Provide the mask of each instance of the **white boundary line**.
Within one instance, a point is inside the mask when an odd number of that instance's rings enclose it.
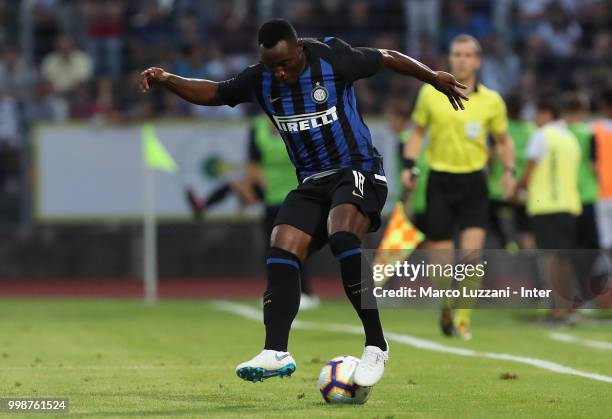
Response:
[[[386,332],[385,336],[388,340],[404,344],[421,349],[463,356],[518,362],[557,373],[578,376],[608,383],[612,383],[612,376],[582,371],[546,360],[510,354],[487,352],[481,352],[470,349],[449,346],[425,339],[403,334]],[[262,317],[261,311],[247,305],[222,300],[212,304],[214,308],[247,318],[252,320],[261,321]],[[306,329],[311,329],[335,332],[339,332],[362,335],[364,329],[356,326],[340,324],[322,324],[313,322],[297,320],[293,322],[293,328]]]
[[[547,335],[552,339],[560,342],[569,343],[574,343],[591,348],[597,349],[608,350],[612,350],[612,343],[603,341],[592,340],[588,339],[582,339],[572,335],[563,333],[556,332],[552,332]]]

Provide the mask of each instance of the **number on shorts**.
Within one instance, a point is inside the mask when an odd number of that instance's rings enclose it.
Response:
[[[355,180],[355,186],[363,196],[364,193],[363,190],[365,177],[362,173],[355,170],[352,170]]]

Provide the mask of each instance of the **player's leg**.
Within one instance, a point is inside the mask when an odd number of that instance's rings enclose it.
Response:
[[[319,300],[317,296],[313,294],[307,269],[305,265],[303,264],[300,271],[300,287],[301,291],[300,306],[300,310],[304,310],[316,308],[319,304]],[[276,218],[282,205],[266,205],[265,210],[265,215],[263,219],[264,223],[263,228],[266,247],[267,249],[271,242],[272,232]]]
[[[365,215],[353,204],[342,204],[335,207],[330,211],[328,225],[330,247],[340,266],[344,290],[361,320],[363,325],[366,339],[365,346],[373,345],[385,350],[386,346],[383,334],[375,299],[372,293],[372,287],[371,278],[361,273],[361,240],[370,227],[369,217]],[[366,306],[372,308],[362,308]]]
[[[365,332],[365,349],[360,363],[355,372],[354,380],[357,384],[365,386],[372,385],[379,381],[383,374],[386,361],[388,357],[388,348],[385,340],[373,290],[373,278],[369,273],[362,274],[361,249],[361,241],[366,232],[378,230],[380,223],[380,214],[387,195],[386,180],[380,176],[378,180],[371,174],[347,170],[339,179],[332,192],[332,208],[328,216],[327,227],[329,235],[329,244],[332,252],[339,262],[344,290],[361,321]]]
[[[296,363],[287,350],[289,335],[292,323],[298,311],[300,302],[300,291],[299,274],[302,264],[308,253],[312,237],[304,232],[290,225],[283,224],[274,226],[271,238],[271,244],[266,260],[268,279],[268,284],[263,297],[263,314],[266,334],[265,339],[264,350],[254,358],[239,365],[236,370],[238,376],[244,380],[253,381],[262,381],[267,378],[277,376],[282,377],[291,375],[296,370]]]
[[[287,351],[289,333],[292,322],[298,312],[300,301],[300,288],[299,275],[302,263],[306,259],[312,240],[311,236],[295,227],[287,224],[281,224],[274,227],[271,238],[271,245],[266,262],[268,277],[268,285],[263,298],[264,322],[266,329],[266,338],[264,348],[277,351]]]
[[[485,173],[479,171],[470,174],[460,175],[457,189],[461,191],[463,199],[459,204],[457,212],[460,229],[460,256],[463,263],[476,264],[480,263],[482,250],[485,242],[489,208],[488,190]],[[471,339],[471,318],[472,308],[476,301],[472,298],[462,298],[457,301],[458,307],[455,313],[454,324],[457,334],[461,338],[466,340]],[[471,290],[480,289],[482,278],[475,276],[465,278],[461,283],[461,288]]]
[[[468,263],[474,265],[480,263],[481,255],[480,251],[483,247],[486,235],[486,230],[479,227],[469,227],[460,232],[460,256],[462,263]],[[454,326],[458,336],[465,340],[471,339],[471,318],[472,308],[476,301],[472,298],[460,298],[457,302],[457,306],[454,317]],[[476,290],[480,288],[482,278],[475,276],[467,277],[461,282],[461,289]]]
[[[258,381],[275,376],[289,376],[296,370],[296,363],[287,350],[290,328],[300,305],[300,292],[299,273],[303,262],[308,255],[313,243],[313,236],[325,227],[325,217],[330,208],[313,185],[302,185],[288,195],[276,218],[271,235],[271,244],[266,260],[268,284],[263,297],[263,310],[266,333],[264,349],[260,354],[250,360],[239,365],[236,370],[239,377],[251,381]]]
[[[456,215],[453,209],[453,201],[458,199],[452,179],[453,174],[431,171],[428,179],[426,195],[427,202],[426,221],[428,240],[427,248],[431,263],[442,266],[453,263],[453,252],[454,246],[453,237]],[[441,309],[439,323],[442,334],[449,337],[455,334],[453,319],[452,307],[453,299],[446,297],[441,300]],[[453,278],[441,274],[430,279],[436,288],[442,290],[451,289]]]

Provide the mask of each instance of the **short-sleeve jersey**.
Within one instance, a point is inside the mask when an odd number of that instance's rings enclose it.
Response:
[[[454,110],[446,96],[430,85],[426,85],[421,88],[413,113],[412,118],[417,125],[427,129],[429,133],[429,145],[426,152],[427,161],[431,170],[452,173],[467,173],[482,170],[485,166],[489,157],[486,139],[488,134],[500,134],[507,131],[508,123],[505,103],[498,93],[487,88],[483,84],[478,84],[476,90],[469,95],[469,101],[464,102],[465,110],[459,112]]]
[[[364,122],[358,107],[353,82],[374,75],[382,66],[382,53],[376,48],[354,48],[338,38],[327,37],[319,40],[305,39],[304,44],[307,60],[306,66],[296,82],[288,83],[278,80],[261,63],[250,66],[235,77],[219,83],[219,95],[225,104],[234,106],[240,103],[251,102],[257,103],[274,123],[283,138],[290,158],[295,167],[300,181],[311,175],[333,169],[352,168],[383,175],[382,159],[372,142],[370,131]]]

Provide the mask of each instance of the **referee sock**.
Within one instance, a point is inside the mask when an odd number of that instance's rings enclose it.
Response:
[[[348,232],[337,232],[330,236],[329,242],[332,252],[340,264],[342,280],[345,292],[361,320],[364,330],[366,339],[365,346],[377,346],[383,350],[387,349],[386,343],[384,337],[375,298],[372,292],[373,286],[372,277],[368,276],[362,280],[361,269],[361,240],[355,235]]]
[[[299,259],[292,253],[276,247],[269,248],[267,260],[268,284],[263,297],[263,310],[266,335],[264,349],[280,351],[287,351],[290,328],[293,320],[298,312],[300,300],[300,293],[299,274],[301,265]]]

